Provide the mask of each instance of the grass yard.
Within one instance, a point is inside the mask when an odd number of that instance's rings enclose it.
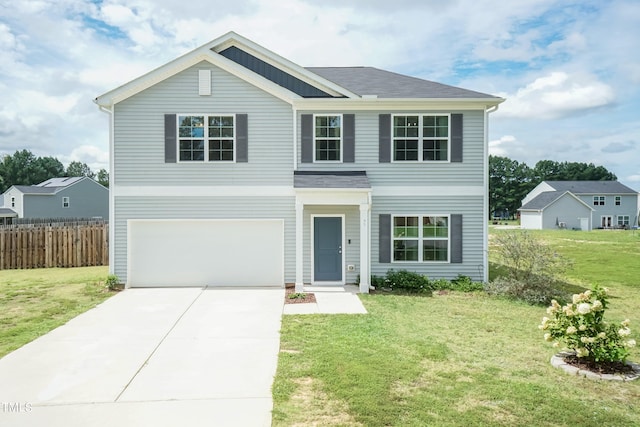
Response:
[[[537,327],[546,309],[481,294],[452,293],[431,297],[378,294],[361,296],[369,315],[332,315],[284,316],[278,370],[273,388],[274,400],[273,425],[278,426],[306,425],[331,426],[569,426],[623,426],[640,425],[640,380],[629,383],[595,381],[569,375],[552,367],[548,361],[555,351],[543,339]],[[565,279],[575,286],[589,287],[594,282],[610,288],[610,307],[605,316],[611,323],[631,319],[632,337],[640,342],[640,312],[636,305],[640,300],[640,234],[629,231],[596,231],[590,232],[555,231],[535,233],[574,261],[574,266]],[[640,362],[640,351],[635,347],[629,360]]]
[[[108,273],[108,266],[62,269],[0,270],[0,357],[1,357],[40,336],[65,323],[72,318],[98,304],[114,294],[105,290],[103,282]]]

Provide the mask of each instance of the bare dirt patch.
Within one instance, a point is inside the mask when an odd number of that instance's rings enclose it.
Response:
[[[316,303],[315,294],[311,293],[296,293],[294,287],[286,287],[285,298],[285,304],[291,304],[312,303]]]

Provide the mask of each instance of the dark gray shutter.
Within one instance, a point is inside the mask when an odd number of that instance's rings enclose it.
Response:
[[[248,162],[248,114],[236,114],[235,121],[236,119],[236,162]]]
[[[379,114],[379,163],[387,163],[391,161],[391,114]]]
[[[450,246],[451,250],[451,256],[450,263],[462,263],[463,259],[463,238],[462,234],[463,232],[462,215],[458,214],[453,214],[450,216],[451,238],[451,242]]]
[[[391,214],[379,214],[379,263],[391,263]]]
[[[177,131],[176,114],[164,114],[164,132],[165,144],[164,148],[165,154],[165,163],[176,163],[177,143]]]
[[[301,163],[313,163],[313,115],[309,114],[302,114],[301,117]]]
[[[463,114],[451,114],[451,162],[463,162]]]
[[[343,162],[347,163],[351,163],[355,162],[355,114],[343,114],[343,141],[344,145],[343,150]]]

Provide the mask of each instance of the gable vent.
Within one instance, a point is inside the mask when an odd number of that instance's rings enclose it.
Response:
[[[199,70],[199,86],[198,84],[199,95],[204,96],[211,95],[211,70]]]

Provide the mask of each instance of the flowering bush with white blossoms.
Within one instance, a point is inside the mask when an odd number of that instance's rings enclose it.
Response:
[[[607,289],[595,285],[592,291],[588,290],[582,293],[573,295],[572,302],[562,306],[553,299],[546,313],[552,317],[543,317],[539,329],[546,331],[544,335],[545,341],[552,342],[554,347],[559,347],[562,340],[568,349],[575,351],[577,357],[596,362],[624,362],[629,354],[629,349],[636,345],[635,339],[628,339],[631,332],[629,328],[629,320],[625,320],[619,325],[607,324],[603,319],[605,310],[607,306]]]

